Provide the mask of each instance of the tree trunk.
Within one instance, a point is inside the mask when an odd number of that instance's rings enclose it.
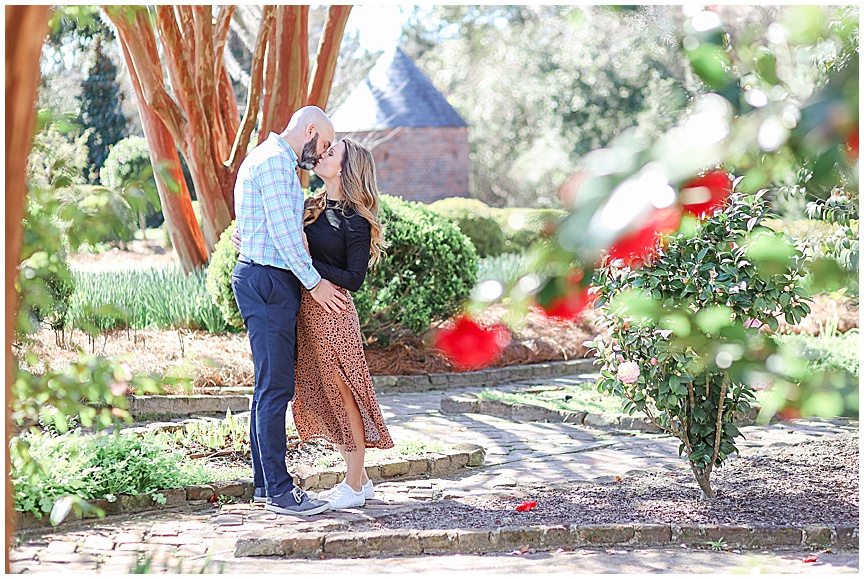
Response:
[[[21,254],[22,222],[26,200],[26,163],[31,148],[35,122],[35,105],[39,80],[41,47],[48,31],[49,5],[31,6],[5,6],[5,56],[6,78],[5,101],[5,144],[6,150],[5,169],[6,284],[5,313],[6,402],[5,409],[6,437],[4,441],[6,450],[4,463],[6,511],[5,516],[6,546],[4,560],[5,573],[10,573],[9,554],[15,530],[15,514],[10,473],[9,436],[12,431],[11,416],[11,387],[13,379],[13,360],[12,351],[18,296],[15,286]]]
[[[280,6],[277,15],[277,24],[271,36],[271,45],[268,50],[265,72],[265,91],[260,135],[265,136],[271,131],[281,133],[287,125],[293,112],[305,104],[309,75],[308,56],[308,6]]]
[[[144,100],[140,83],[126,45],[121,42],[121,47],[128,67],[138,103],[138,108],[154,171],[154,176],[171,242],[179,258],[182,270],[186,273],[204,266],[208,258],[203,236],[192,207],[191,196],[186,185],[176,146],[171,135],[160,118]],[[161,171],[154,170],[158,167],[162,167]],[[173,184],[166,181],[166,176]]]
[[[715,495],[710,484],[710,480],[711,470],[698,467],[691,461],[690,464],[692,470],[701,490],[701,499],[714,499]]]
[[[337,62],[340,47],[345,28],[352,6],[341,6],[335,5],[330,7],[318,48],[318,55],[312,77],[312,83],[309,89],[307,104],[314,105],[326,110]]]
[[[214,18],[212,7],[157,5],[154,20],[147,8],[106,6],[104,10],[117,28],[121,43],[130,55],[127,64],[137,74],[141,87],[139,102],[159,117],[186,161],[193,178],[202,213],[205,254],[209,255],[219,237],[234,217],[233,190],[237,169],[245,156],[257,119],[263,94],[263,120],[258,133],[264,138],[269,130],[282,131],[295,110],[307,102],[325,109],[350,6],[333,6],[329,11],[310,88],[308,64],[308,6],[264,6],[253,59],[248,105],[244,117],[240,119],[224,63],[224,50],[233,7],[221,7]],[[168,71],[172,93],[167,93],[162,64]],[[156,30],[162,46],[161,57],[156,42]],[[165,216],[171,230],[175,222]]]

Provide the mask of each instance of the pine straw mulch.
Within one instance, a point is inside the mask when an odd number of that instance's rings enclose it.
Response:
[[[206,393],[217,387],[253,386],[253,370],[247,334],[211,334],[202,331],[180,330],[120,330],[109,332],[92,340],[81,331],[67,332],[59,344],[53,330],[45,329],[34,336],[33,351],[41,362],[31,369],[39,374],[44,371],[46,360],[55,371],[69,365],[83,352],[112,356],[123,356],[132,371],[163,375],[172,368],[186,364],[190,370],[196,392]],[[598,333],[608,338],[607,330],[596,327],[596,312],[587,312],[584,320],[578,323],[551,319],[536,311],[530,311],[519,328],[511,328],[512,339],[492,367],[499,367],[580,358],[590,355],[583,343],[594,338]],[[431,332],[422,339],[407,340],[384,348],[369,346],[365,349],[366,358],[372,375],[412,375],[455,371],[443,355],[431,347]],[[826,322],[837,318],[840,333],[858,327],[858,308],[847,301],[840,302],[827,296],[816,296],[811,305],[812,313],[799,324],[790,325],[781,320],[780,332],[818,335]],[[501,305],[491,307],[477,319],[485,325],[499,322],[505,317],[506,309]],[[16,343],[13,349],[20,352],[21,345]]]
[[[247,334],[211,334],[202,331],[180,330],[118,330],[109,332],[93,340],[81,331],[66,332],[60,345],[53,330],[44,329],[35,335],[32,350],[41,362],[31,369],[38,373],[44,372],[46,360],[55,371],[67,366],[77,359],[79,351],[109,356],[123,356],[132,372],[164,374],[172,368],[187,364],[192,373],[195,392],[206,393],[216,387],[251,386],[253,382],[253,367]],[[500,367],[586,357],[588,352],[582,342],[592,339],[597,333],[591,312],[582,323],[552,320],[537,312],[529,312],[522,327],[511,329],[512,340],[492,367]],[[453,368],[443,355],[431,347],[427,340],[417,339],[401,342],[384,348],[366,347],[365,354],[372,375],[410,375],[452,372]],[[489,309],[479,319],[480,323],[489,324],[501,321],[506,311],[501,305]]]

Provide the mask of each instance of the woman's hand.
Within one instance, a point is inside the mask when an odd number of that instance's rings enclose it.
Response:
[[[231,240],[234,246],[235,250],[239,253],[241,249],[241,237],[239,232],[239,228],[235,227],[231,237]]]

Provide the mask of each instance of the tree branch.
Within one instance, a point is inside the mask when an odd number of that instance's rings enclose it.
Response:
[[[247,102],[247,106],[231,151],[231,155],[226,163],[232,173],[236,172],[245,155],[246,151],[257,116],[260,100],[263,77],[264,54],[267,48],[266,40],[271,28],[274,24],[276,11],[275,7],[267,4],[263,12],[252,63],[251,80]]]
[[[261,131],[264,135],[271,130],[279,132],[284,129],[293,113],[305,103],[309,74],[308,33],[308,6],[283,6],[278,17],[275,32],[275,41],[273,45],[275,57],[273,61],[276,72],[265,83],[265,97],[263,119]],[[268,78],[270,74],[271,56],[268,50]]]
[[[219,13],[216,17],[216,27],[213,34],[213,62],[214,66],[213,73],[213,78],[217,78],[221,80],[221,67],[226,66],[222,60],[225,56],[225,47],[228,43],[228,31],[231,27],[231,15],[232,17],[237,6],[223,6],[219,9]]]
[[[352,6],[332,5],[329,9],[325,25],[318,48],[318,55],[312,75],[312,80],[307,99],[307,104],[314,105],[326,110],[326,106],[328,101],[339,53],[339,49],[346,25]]]
[[[175,7],[176,14],[176,18],[179,23],[180,30],[185,32],[181,37],[182,45],[186,54],[193,63],[196,57],[196,46],[195,39],[192,33],[194,29],[194,21],[193,6],[182,4]]]
[[[189,118],[195,117],[197,125],[197,120],[202,120],[201,104],[195,83],[195,74],[189,56],[184,49],[184,40],[175,15],[173,6],[167,5],[157,5],[156,10],[156,25],[163,43],[165,56],[168,63],[168,69],[175,95]],[[192,34],[191,28],[187,33]]]
[[[205,112],[215,116],[217,111],[216,102],[216,85],[218,78],[211,72],[215,70],[214,61],[214,35],[212,10],[210,6],[197,5],[193,7],[195,45],[196,45],[194,65],[196,85],[201,103]],[[211,133],[211,137],[217,137]]]
[[[182,110],[166,91],[154,32],[146,9],[139,7],[120,8],[116,6],[102,6],[117,29],[120,40],[128,49],[135,72],[141,84],[142,93],[145,103],[158,114],[177,143],[182,143],[187,121]],[[131,21],[126,17],[131,14]]]
[[[723,411],[728,381],[728,373],[724,372],[723,374],[723,378],[718,406],[718,412],[715,436],[714,450],[713,451],[712,459],[708,466],[708,473],[710,473],[714,466],[719,455],[723,422]]]

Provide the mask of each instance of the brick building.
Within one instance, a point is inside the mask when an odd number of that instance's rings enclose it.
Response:
[[[351,137],[370,148],[375,159],[380,192],[413,201],[430,203],[443,198],[456,196],[469,197],[469,149],[467,124],[408,56],[399,47],[384,52],[368,75],[331,116],[339,137]]]

